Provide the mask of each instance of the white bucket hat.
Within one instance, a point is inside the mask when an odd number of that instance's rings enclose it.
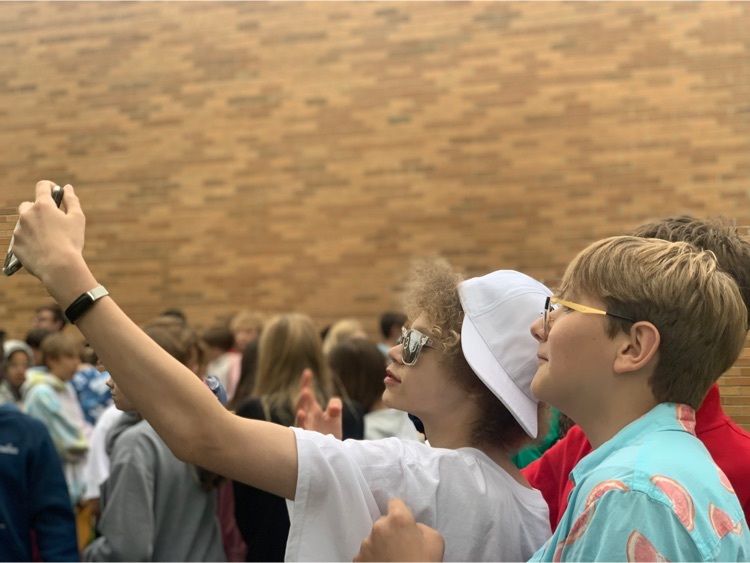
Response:
[[[530,383],[537,370],[537,354],[538,344],[530,332],[530,327],[543,309],[546,298],[553,294],[546,286],[524,274],[510,270],[502,270],[462,282],[458,289],[465,316],[462,324],[461,339],[464,356],[474,372],[512,414],[529,436],[536,438],[538,431],[537,399],[531,394]]]

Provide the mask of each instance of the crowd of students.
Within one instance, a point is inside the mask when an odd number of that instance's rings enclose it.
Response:
[[[722,412],[716,380],[735,362],[746,340],[750,302],[750,244],[726,223],[684,217],[662,220],[588,246],[572,261],[554,292],[522,273],[504,269],[466,280],[445,262],[426,262],[413,271],[404,307],[408,317],[390,316],[382,331],[390,341],[386,359],[350,320],[330,328],[326,345],[309,317],[294,312],[263,321],[250,314],[238,316],[234,325],[208,330],[203,347],[184,321],[158,321],[138,328],[102,290],[82,257],[84,216],[72,186],[67,186],[60,210],[50,197],[51,182],[38,183],[36,201],[23,203],[14,252],[63,308],[79,302],[76,325],[113,375],[110,384],[117,407],[128,412],[97,433],[111,464],[101,492],[96,538],[83,552],[86,559],[273,560],[723,560],[747,560],[750,555],[750,486],[745,469],[750,461],[750,436]],[[76,422],[52,444],[64,465],[70,491],[67,517],[84,493],[79,483],[80,443],[88,423],[79,402]],[[64,382],[74,378],[77,364],[61,343],[50,349],[42,340],[47,373],[26,375],[26,386],[40,378],[37,404],[63,396],[49,374]],[[200,381],[208,364],[228,392],[229,410]],[[44,529],[30,524],[36,535],[16,553],[27,555],[34,544],[45,559]],[[538,459],[520,470],[517,453],[531,444]],[[558,413],[576,422],[563,436],[556,422]],[[230,336],[241,331],[247,337],[241,354]],[[24,348],[14,351],[15,357],[32,361]],[[422,436],[405,413],[418,416]]]

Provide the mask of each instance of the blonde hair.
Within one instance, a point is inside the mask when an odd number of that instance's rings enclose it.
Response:
[[[357,333],[366,334],[362,324],[357,319],[351,318],[346,318],[338,321],[330,327],[323,342],[323,352],[326,357],[336,345],[350,338],[354,337]]]
[[[276,316],[269,320],[261,334],[258,351],[258,363],[253,395],[260,398],[265,410],[281,418],[289,418],[282,423],[293,424],[297,397],[302,373],[307,367],[313,371],[313,388],[320,404],[325,405],[332,392],[332,380],[322,350],[322,343],[319,333],[310,317],[299,313],[289,313]]]
[[[747,324],[747,311],[736,283],[731,277],[719,269],[715,255],[709,251],[702,251],[689,243],[621,236],[598,241],[582,251],[570,264],[562,280],[559,292],[562,297],[584,294],[602,300],[609,312],[652,323],[660,333],[659,358],[649,382],[656,401],[684,403],[694,408],[699,407],[711,384],[735,362],[744,344]],[[607,316],[609,338],[621,331],[629,330],[632,323]]]
[[[42,362],[46,365],[49,360],[58,360],[63,357],[75,357],[79,358],[83,347],[83,342],[79,339],[69,334],[62,332],[58,332],[50,334],[43,339],[40,345],[40,351],[42,355]]]
[[[233,334],[242,328],[253,329],[259,334],[262,331],[264,323],[264,318],[262,314],[246,310],[241,310],[232,316],[228,326],[230,330]]]

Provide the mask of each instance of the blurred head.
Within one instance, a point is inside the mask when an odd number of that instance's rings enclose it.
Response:
[[[56,303],[52,303],[38,308],[32,320],[32,327],[36,329],[44,329],[56,332],[62,330],[67,322],[63,314],[61,307]]]
[[[5,378],[14,390],[18,391],[25,380],[25,372],[32,365],[33,359],[33,354],[31,348],[25,343],[19,340],[7,340],[3,343],[4,357]]]
[[[74,336],[61,332],[56,333],[52,333],[43,340],[40,347],[43,365],[47,367],[50,373],[65,381],[71,380],[75,374],[80,363],[80,356],[82,348],[82,342]]]
[[[309,368],[313,373],[313,387],[320,403],[325,405],[332,388],[330,373],[324,360],[320,336],[311,318],[305,314],[295,313],[288,313],[273,317],[264,327],[259,343],[258,364],[253,395],[257,397],[265,397],[269,406],[290,415],[293,413],[303,371]]]
[[[201,337],[207,348],[208,360],[211,361],[217,358],[223,354],[231,350],[234,345],[234,336],[231,330],[226,325],[218,325],[208,328]]]
[[[337,344],[329,353],[327,357],[329,366],[333,374],[343,385],[349,397],[358,402],[368,411],[381,400],[384,390],[385,367],[382,354],[376,344],[368,340],[362,339],[348,339]]]
[[[141,329],[157,344],[179,362],[187,367],[198,377],[204,356],[202,344],[197,334],[179,317],[167,315],[154,318],[141,325]],[[136,411],[135,406],[111,377],[106,384],[111,389],[113,401],[118,409],[124,411]]]
[[[141,325],[142,330],[163,349],[198,376],[204,363],[205,353],[203,345],[197,334],[182,320],[173,316],[159,316]]]
[[[32,365],[37,366],[43,365],[42,354],[40,349],[42,341],[48,336],[54,332],[45,328],[36,328],[29,331],[26,336],[25,341],[31,348],[33,353],[33,360]]]
[[[264,322],[264,317],[259,313],[243,310],[235,314],[230,321],[229,328],[233,335],[234,339],[234,347],[238,350],[244,350],[247,345],[258,338],[263,328]]]
[[[395,342],[401,335],[401,329],[406,323],[408,319],[406,315],[402,313],[389,311],[382,314],[380,318],[380,329],[383,340],[395,343]]]
[[[357,319],[347,318],[338,321],[332,325],[326,334],[323,344],[323,351],[326,356],[334,346],[344,340],[352,338],[363,338],[367,340],[368,336],[361,323]]]

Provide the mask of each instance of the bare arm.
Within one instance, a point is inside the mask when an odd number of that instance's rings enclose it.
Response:
[[[215,472],[289,499],[296,495],[297,457],[296,443],[292,430],[275,424],[240,418],[226,411],[191,372],[157,345],[130,320],[111,298],[105,296],[79,319],[77,326],[107,366],[114,379],[179,459],[202,466]],[[61,210],[57,209],[51,197],[52,182],[42,181],[37,184],[37,195],[35,203],[26,202],[20,206],[20,221],[15,233],[14,251],[23,265],[41,281],[55,300],[65,308],[80,295],[99,285],[82,257],[84,239],[85,219],[72,186],[66,186]]]

